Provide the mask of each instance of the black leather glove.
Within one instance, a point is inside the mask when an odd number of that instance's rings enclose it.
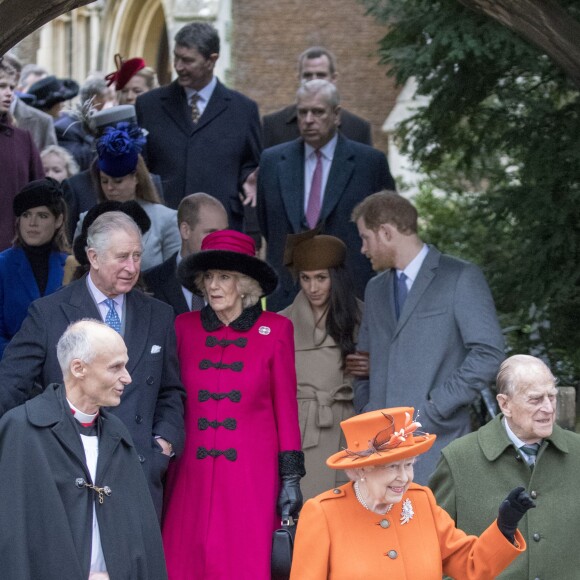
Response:
[[[510,542],[514,543],[515,533],[519,522],[529,509],[536,507],[536,505],[525,490],[525,487],[518,487],[509,492],[505,500],[500,504],[497,522],[498,527],[502,533]]]
[[[278,513],[282,519],[290,516],[297,518],[303,503],[303,499],[299,483],[301,478],[305,475],[304,460],[304,454],[300,451],[285,451],[279,453],[279,472],[281,480],[281,487],[277,505]]]

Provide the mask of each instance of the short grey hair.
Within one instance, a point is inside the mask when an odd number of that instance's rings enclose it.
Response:
[[[340,97],[336,86],[332,83],[323,79],[313,79],[301,84],[296,94],[296,102],[299,103],[302,98],[313,96],[321,93],[324,97],[327,104],[333,108],[337,107],[340,103]]]
[[[518,354],[507,358],[501,365],[496,380],[496,387],[498,394],[510,396],[514,395],[518,387],[532,384],[539,376],[544,375],[547,381],[556,386],[557,380],[553,375],[547,365],[540,359],[530,355]]]
[[[85,250],[91,248],[95,250],[97,254],[101,254],[109,248],[110,238],[115,232],[120,231],[136,234],[142,245],[142,237],[140,229],[132,218],[123,212],[117,211],[112,211],[99,215],[89,227],[87,231],[87,245]]]
[[[243,309],[253,306],[259,302],[264,293],[259,283],[254,279],[244,274],[237,272],[226,270],[222,271],[229,272],[236,278],[236,289],[239,295],[242,296],[242,305]],[[195,284],[207,302],[207,296],[203,282],[205,272],[202,271],[197,273],[195,277]],[[217,267],[215,270],[219,270]]]
[[[70,375],[70,365],[74,359],[79,359],[86,363],[91,363],[97,354],[94,347],[92,337],[92,332],[94,325],[102,326],[106,328],[110,328],[106,324],[98,320],[88,318],[84,318],[69,325],[57,343],[57,358],[64,378]]]
[[[99,76],[91,76],[85,80],[80,89],[79,95],[79,99],[82,104],[94,97],[100,97],[105,95],[108,91],[108,87],[105,79]]]

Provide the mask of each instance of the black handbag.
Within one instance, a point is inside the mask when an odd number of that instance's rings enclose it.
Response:
[[[273,532],[271,567],[271,580],[289,580],[295,536],[296,532],[296,524],[293,518],[290,516],[281,520],[281,527]]]

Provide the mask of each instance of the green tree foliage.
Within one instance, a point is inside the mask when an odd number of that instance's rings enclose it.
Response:
[[[416,200],[423,222],[423,235],[445,251],[471,259],[483,267],[491,285],[511,351],[545,355],[564,382],[577,381],[580,374],[580,97],[576,87],[546,55],[491,19],[462,6],[457,0],[361,0],[370,14],[391,28],[380,44],[380,57],[400,84],[415,76],[420,94],[429,96],[431,101],[399,129],[402,149],[414,159],[420,171],[427,177]],[[561,1],[573,19],[580,17],[580,0]]]

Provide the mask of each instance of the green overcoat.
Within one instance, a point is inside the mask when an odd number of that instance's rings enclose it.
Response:
[[[562,429],[556,425],[551,436],[542,443],[533,470],[527,465],[511,442],[501,422],[504,416],[500,415],[476,432],[460,438],[444,448],[436,469],[431,478],[430,485],[440,506],[447,510],[459,528],[470,534],[480,535],[497,516],[500,503],[511,489],[523,484],[538,506],[529,511],[520,523],[519,528],[527,543],[527,551],[514,561],[498,578],[504,580],[578,580],[580,576],[580,435]]]

